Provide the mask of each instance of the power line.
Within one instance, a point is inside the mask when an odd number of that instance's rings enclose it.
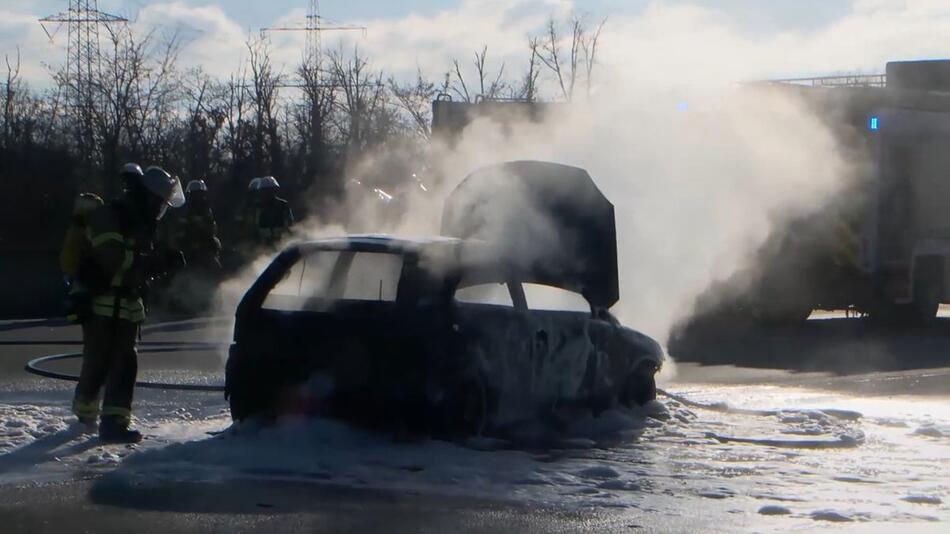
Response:
[[[309,68],[319,68],[321,53],[321,33],[329,31],[360,31],[365,35],[367,28],[363,26],[342,24],[328,25],[323,24],[324,20],[320,14],[319,4],[318,0],[310,0],[308,11],[305,21],[301,24],[286,26],[261,28],[260,32],[263,39],[269,32],[292,32],[301,31],[305,32],[306,39],[304,53],[304,65]]]

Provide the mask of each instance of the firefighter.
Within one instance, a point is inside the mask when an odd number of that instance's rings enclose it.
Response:
[[[140,177],[127,180],[129,185],[119,198],[97,209],[90,215],[86,233],[88,253],[80,260],[78,279],[90,294],[88,316],[83,322],[83,361],[73,403],[73,411],[83,425],[92,426],[99,417],[99,437],[105,443],[133,443],[142,440],[142,434],[130,428],[133,390],[137,372],[136,342],[140,326],[147,316],[143,298],[149,278],[179,266],[181,256],[163,257],[154,251],[154,242],[158,223],[169,206],[180,207],[185,201],[179,181],[159,167],[149,167]]]
[[[187,185],[185,192],[186,204],[171,233],[172,248],[179,249],[183,252],[189,269],[199,269],[210,273],[221,269],[220,259],[221,243],[217,235],[217,224],[208,197],[208,189],[204,180],[191,180]]]
[[[176,213],[177,217],[165,225],[170,227],[166,241],[170,250],[181,250],[185,257],[186,269],[170,283],[163,293],[167,298],[167,303],[172,310],[193,314],[198,314],[209,309],[213,301],[215,287],[221,276],[222,268],[221,259],[221,242],[217,235],[217,225],[208,197],[208,188],[204,180],[191,180],[185,189],[186,202],[184,208]]]
[[[253,259],[256,237],[255,229],[257,216],[258,200],[258,186],[261,178],[254,178],[248,183],[247,192],[241,205],[237,211],[234,227],[236,231],[232,239],[234,246],[235,257],[238,264],[243,264]]]
[[[272,176],[260,177],[257,187],[257,204],[255,212],[253,232],[255,240],[258,244],[271,246],[277,244],[288,232],[294,221],[293,214],[287,201],[279,197],[280,186],[277,180]]]

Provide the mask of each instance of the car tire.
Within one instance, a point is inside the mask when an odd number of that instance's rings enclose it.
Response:
[[[267,419],[273,419],[276,415],[279,388],[274,385],[274,377],[268,374],[265,369],[242,369],[243,367],[229,365],[227,372],[226,380],[228,397],[232,419],[237,422],[253,417],[261,417]]]
[[[652,362],[644,362],[637,367],[627,378],[624,384],[621,399],[622,404],[630,408],[642,406],[651,401],[656,399],[657,395],[657,391],[655,379],[656,367]]]
[[[258,391],[252,393],[246,390],[240,390],[233,393],[229,396],[229,401],[231,414],[233,421],[242,421],[249,418],[256,417],[267,419],[272,419],[277,415],[275,407],[276,403],[276,396],[272,390],[268,391],[260,388]]]
[[[615,393],[610,394],[601,394],[593,395],[588,403],[588,407],[595,418],[605,411],[616,407],[619,401],[619,396]]]
[[[233,421],[240,422],[248,418],[252,412],[246,398],[241,394],[232,394],[228,397],[231,415]]]
[[[450,386],[445,389],[447,396],[440,404],[434,430],[434,434],[442,434],[448,437],[477,437],[483,435],[488,425],[488,396],[484,381],[481,376],[470,372],[469,376],[453,381]]]

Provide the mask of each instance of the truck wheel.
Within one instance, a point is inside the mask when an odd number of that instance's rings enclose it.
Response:
[[[939,272],[933,272],[934,269],[921,269],[920,272],[915,274],[914,295],[914,301],[911,305],[912,320],[915,324],[924,325],[929,325],[935,321],[942,298],[942,282]]]
[[[939,263],[931,262],[924,262],[915,269],[914,279],[913,302],[905,304],[883,303],[879,304],[876,311],[871,317],[887,324],[903,326],[926,326],[931,324],[935,321],[942,298],[942,278]]]

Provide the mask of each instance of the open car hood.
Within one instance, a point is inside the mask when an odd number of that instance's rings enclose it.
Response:
[[[481,168],[468,175],[446,200],[443,212],[441,233],[446,236],[478,239],[488,243],[501,262],[515,264],[523,281],[550,285],[579,292],[595,307],[609,308],[619,299],[616,237],[614,208],[584,169],[555,163],[535,161],[515,161]]]

